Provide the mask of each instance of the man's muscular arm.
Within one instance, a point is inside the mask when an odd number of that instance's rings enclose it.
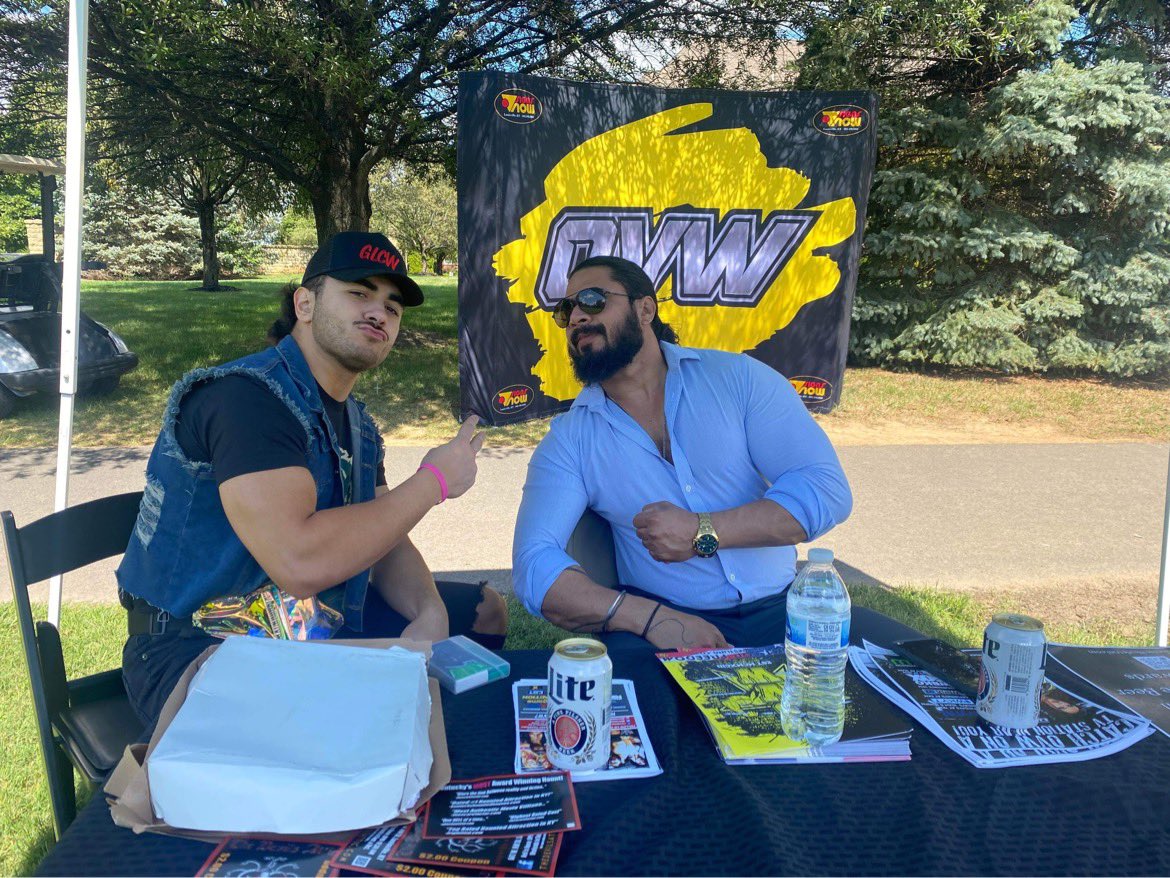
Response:
[[[316,507],[316,486],[308,468],[289,467],[237,476],[220,485],[220,494],[227,517],[245,547],[277,585],[296,598],[308,598],[371,567],[404,537],[439,500],[439,486],[429,471],[417,472],[396,488],[369,502],[318,511]]]
[[[771,368],[750,358],[742,358],[738,392],[745,399],[745,431],[752,464],[769,484],[763,498],[724,510],[709,509],[721,549],[792,545],[817,538],[847,518],[852,508],[852,492],[830,441],[799,399],[789,382]],[[633,521],[639,537],[655,559],[664,562],[684,561],[694,556],[691,543],[699,527],[698,514],[664,500],[646,505]]]
[[[223,481],[218,490],[229,521],[246,548],[276,584],[295,597],[306,598],[316,594],[374,565],[401,541],[440,498],[440,489],[434,474],[422,469],[393,489],[367,502],[323,510],[316,510],[316,486],[308,468],[286,467],[242,475]],[[423,462],[434,463],[446,476],[450,497],[458,497],[473,485],[476,473],[475,456],[483,444],[483,434],[473,435],[477,418],[468,418],[451,441],[428,452]]]
[[[422,556],[409,537],[405,537],[372,567],[371,584],[391,608],[410,621],[401,635],[409,639],[434,642],[449,637],[449,621],[447,611],[440,597],[430,570]],[[382,485],[378,490],[379,496],[390,492]]]
[[[660,606],[655,601],[628,594],[607,626],[607,631],[625,631],[641,636],[648,620],[652,621],[645,638],[659,649],[686,649],[704,647],[725,647],[729,645],[717,628],[702,618]],[[598,632],[617,595],[616,591],[596,584],[578,567],[563,570],[547,593],[541,607],[542,614],[555,624],[573,631]]]
[[[804,529],[786,509],[769,500],[761,499],[735,508],[711,513],[712,525],[719,537],[720,548],[754,547],[794,545],[808,539]],[[698,515],[665,500],[646,505],[633,520],[637,535],[654,559],[663,562],[684,561],[694,556],[693,542],[699,527]]]

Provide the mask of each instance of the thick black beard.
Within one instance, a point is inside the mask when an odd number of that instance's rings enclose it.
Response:
[[[580,382],[586,385],[604,382],[631,363],[643,346],[643,337],[636,313],[631,308],[628,319],[620,326],[616,339],[610,344],[606,335],[607,345],[600,351],[580,351],[570,344],[568,351],[575,375]]]

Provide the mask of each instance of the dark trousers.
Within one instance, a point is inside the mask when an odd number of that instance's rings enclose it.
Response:
[[[220,640],[187,623],[175,627],[160,635],[142,634],[130,636],[125,643],[123,653],[123,676],[130,703],[146,727],[142,741],[149,740],[164,704],[188,665],[209,646]],[[451,635],[462,634],[482,641],[480,634],[471,631],[485,585],[481,583],[437,582],[439,593],[448,611]],[[358,632],[346,626],[335,636],[347,639],[386,638],[400,635],[408,623],[407,619],[389,607],[372,587],[368,592],[363,615],[363,631]],[[484,644],[498,650],[502,643],[493,642]]]
[[[673,604],[654,595],[629,586],[621,587],[630,594],[659,602],[666,608],[700,617],[717,627],[731,645],[741,647],[764,646],[783,642],[785,636],[787,591],[727,609],[715,610],[697,610]],[[654,650],[653,644],[635,634],[627,632],[616,632],[600,636],[609,649],[631,649]]]

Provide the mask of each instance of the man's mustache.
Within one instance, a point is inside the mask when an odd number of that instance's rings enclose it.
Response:
[[[605,331],[603,327],[593,326],[587,326],[575,329],[570,335],[570,341],[573,345],[577,345],[580,339],[588,335],[593,334],[599,335],[605,337]]]

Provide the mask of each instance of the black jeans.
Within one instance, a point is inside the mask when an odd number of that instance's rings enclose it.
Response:
[[[160,635],[141,634],[128,637],[123,649],[123,677],[131,705],[145,726],[143,741],[149,740],[164,704],[188,665],[208,647],[220,641],[189,624],[174,627]],[[481,636],[471,631],[479,604],[483,597],[484,583],[437,582],[439,593],[448,611],[451,635],[462,634],[479,640]],[[363,618],[363,631],[357,632],[347,626],[338,631],[337,638],[356,639],[399,636],[409,621],[389,607],[377,592],[371,588],[367,595]],[[502,643],[484,643],[491,648],[499,649]]]
[[[742,647],[761,646],[783,643],[785,635],[787,590],[780,593],[727,609],[713,610],[699,610],[676,605],[634,587],[622,586],[630,594],[659,602],[665,607],[702,618],[717,627],[731,645]],[[609,649],[631,649],[654,650],[653,644],[635,634],[626,631],[599,635]]]

